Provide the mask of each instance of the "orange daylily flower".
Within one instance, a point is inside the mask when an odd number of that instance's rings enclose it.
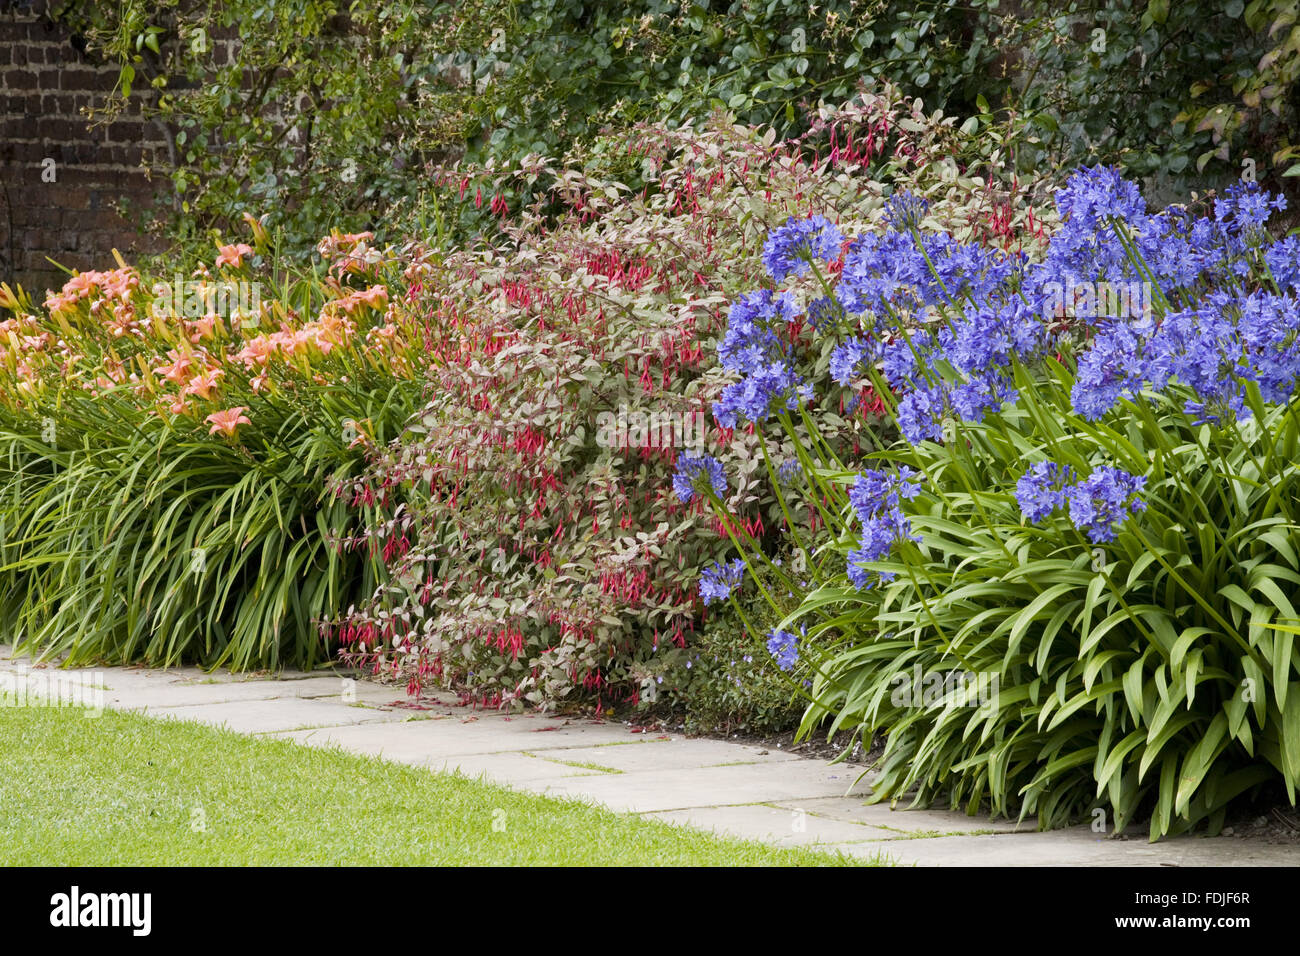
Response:
[[[224,371],[219,369],[211,369],[204,373],[194,377],[184,388],[183,394],[194,394],[206,400],[212,398],[212,391],[217,388],[220,381],[224,376]]]
[[[183,324],[189,336],[191,342],[196,344],[203,339],[213,336],[217,326],[221,321],[220,316],[212,313],[191,321],[184,321]]]
[[[255,365],[265,365],[275,350],[275,343],[265,335],[260,335],[247,341],[243,349],[233,357],[251,369]]]
[[[209,435],[220,432],[228,437],[233,435],[237,427],[241,424],[251,424],[250,419],[242,413],[249,409],[245,406],[239,406],[232,408],[210,414],[204,421],[212,425]]]
[[[168,357],[172,359],[172,364],[156,367],[155,371],[174,383],[179,384],[189,376],[190,370],[194,363],[193,357],[179,355],[176,350],[168,350]]]
[[[239,243],[218,247],[219,254],[214,265],[218,269],[228,265],[236,269],[241,268],[244,256],[250,256],[254,255],[254,249],[246,243]]]
[[[356,290],[340,297],[327,305],[327,309],[331,306],[335,309],[339,309],[350,315],[354,314],[360,306],[364,305],[379,311],[387,305],[389,297],[387,289],[381,285],[376,285],[364,290]]]

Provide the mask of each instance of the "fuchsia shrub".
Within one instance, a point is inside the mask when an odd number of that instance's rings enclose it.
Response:
[[[621,145],[639,158],[653,186],[640,194],[582,171],[553,169],[535,157],[507,170],[446,170],[447,186],[465,202],[491,203],[502,218],[502,245],[449,252],[411,249],[409,304],[429,320],[429,404],[400,440],[375,452],[365,475],[339,492],[359,503],[387,502],[386,520],[352,542],[356,548],[382,549],[392,580],[330,626],[350,659],[409,680],[412,689],[436,681],[486,705],[589,701],[598,708],[650,702],[681,684],[706,611],[697,591],[700,569],[724,552],[728,534],[776,542],[783,515],[768,488],[757,435],[718,428],[710,408],[727,379],[714,357],[728,301],[762,280],[762,242],[770,227],[792,216],[822,215],[860,233],[878,221],[890,189],[904,186],[931,200],[931,217],[956,235],[1009,246],[1042,233],[1022,189],[1003,181],[997,156],[987,156],[980,175],[968,175],[956,162],[972,145],[953,125],[886,88],[824,113],[802,141],[775,142],[771,133],[717,122],[700,129],[644,128]],[[737,526],[723,527],[697,501],[682,505],[670,479],[678,456],[693,449],[722,459],[735,483],[724,492]],[[832,440],[849,453],[877,426],[878,402],[868,395],[837,417]],[[511,216],[500,197],[509,190],[534,189],[534,204]]]

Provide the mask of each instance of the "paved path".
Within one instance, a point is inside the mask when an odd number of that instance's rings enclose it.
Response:
[[[852,768],[749,745],[669,734],[633,733],[623,723],[466,710],[444,694],[424,699],[421,710],[408,707],[403,689],[339,677],[287,673],[271,679],[205,673],[194,668],[62,670],[32,667],[0,646],[0,687],[25,687],[29,696],[81,694],[89,703],[162,717],[191,719],[249,734],[290,739],[309,746],[334,747],[440,771],[455,771],[526,790],[597,802],[613,809],[783,845],[816,845],[860,856],[883,855],[904,865],[1300,865],[1300,847],[1234,837],[1182,837],[1152,845],[1138,832],[1130,839],[1108,839],[1084,827],[1047,832],[950,812],[891,809],[862,802],[869,784]]]

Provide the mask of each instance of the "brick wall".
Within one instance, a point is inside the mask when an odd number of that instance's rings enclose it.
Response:
[[[116,210],[122,198],[136,205],[151,205],[169,186],[160,176],[150,183],[140,165],[166,149],[164,132],[140,117],[138,102],[108,125],[89,128],[83,108],[100,103],[116,82],[117,67],[96,62],[81,51],[82,44],[46,16],[47,0],[0,0],[0,280],[20,283],[34,294],[61,285],[65,275],[47,261],[46,256],[74,270],[114,268],[111,249],[118,248],[126,258],[151,246]]]

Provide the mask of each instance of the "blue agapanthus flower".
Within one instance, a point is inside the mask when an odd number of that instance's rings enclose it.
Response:
[[[1015,496],[1025,519],[1032,523],[1040,522],[1066,503],[1068,487],[1075,481],[1073,468],[1050,461],[1044,461],[1033,464],[1017,482]]]
[[[870,233],[857,238],[847,252],[835,292],[838,303],[850,314],[872,313],[883,314],[890,311],[910,311],[922,305],[922,296],[918,290],[929,282],[930,271],[911,234],[890,230],[882,234]]]
[[[797,409],[801,400],[806,401],[812,399],[812,388],[795,371],[788,361],[777,361],[753,369],[740,381],[726,386],[719,398],[713,405],[713,412],[719,424],[725,428],[735,427],[740,420],[748,420],[761,423],[781,411],[792,411]]]
[[[1145,357],[1143,337],[1129,324],[1121,321],[1107,323],[1097,334],[1090,348],[1079,358],[1076,379],[1070,395],[1073,409],[1088,420],[1097,420],[1111,410],[1123,396],[1130,396],[1140,389],[1150,369]]]
[[[703,569],[700,580],[700,596],[706,606],[716,600],[725,600],[741,585],[745,571],[745,562],[741,557],[728,562],[717,562]]]
[[[899,402],[896,416],[899,429],[908,442],[914,445],[927,440],[938,442],[944,441],[943,421],[950,404],[949,390],[941,384],[932,386],[919,386],[902,398]]]
[[[854,336],[834,348],[831,353],[829,368],[832,379],[842,386],[847,386],[853,381],[865,376],[867,366],[876,361],[880,354],[880,346],[877,340]]]
[[[855,588],[860,590],[871,585],[873,573],[880,580],[892,580],[893,575],[887,572],[868,572],[861,564],[881,561],[889,555],[895,543],[904,540],[920,540],[912,533],[910,521],[901,509],[901,499],[914,499],[921,491],[922,475],[903,465],[896,474],[875,470],[868,470],[859,475],[849,493],[850,502],[862,527],[860,546],[849,553],[847,563],[847,573]]]
[[[972,376],[968,382],[952,387],[948,394],[949,403],[958,416],[965,422],[981,422],[988,413],[1000,411],[1004,406],[1012,404],[1017,400],[1019,393],[1014,387],[1010,378],[1004,372],[983,372]]]
[[[769,634],[766,646],[779,668],[784,671],[791,671],[797,663],[799,654],[798,650],[799,636],[787,631],[774,628]]]
[[[884,218],[894,228],[900,230],[918,229],[929,207],[928,201],[906,189],[893,194],[885,203]]]
[[[779,483],[783,486],[789,485],[801,472],[802,467],[797,457],[783,461],[777,468],[777,478]]]
[[[829,261],[837,258],[845,237],[837,227],[823,216],[816,215],[806,218],[791,218],[783,225],[770,232],[765,243],[762,257],[765,268],[774,280],[779,282],[791,275],[800,275],[808,271],[811,260]]]
[[[901,499],[912,500],[920,493],[924,479],[919,472],[906,466],[900,466],[896,474],[872,469],[865,471],[858,476],[849,493],[849,501],[862,522],[885,511],[899,509]]]
[[[854,588],[859,591],[873,587],[877,583],[887,583],[897,576],[892,572],[870,570],[862,565],[880,559],[873,554],[872,549],[864,547],[851,550],[847,558],[846,574]]]
[[[1263,190],[1258,183],[1238,182],[1229,187],[1222,198],[1216,199],[1214,203],[1214,216],[1217,221],[1230,225],[1239,234],[1258,233],[1275,211],[1284,211],[1287,207],[1287,200],[1281,193],[1275,196]]]
[[[722,464],[712,456],[684,453],[678,458],[673,480],[673,489],[683,503],[688,503],[698,494],[706,494],[708,488],[720,498],[726,494],[727,484]]]
[[[1147,507],[1140,496],[1146,481],[1145,477],[1137,476],[1117,468],[1106,466],[1097,469],[1087,478],[1072,486],[1068,491],[1068,511],[1072,523],[1094,543],[1113,541],[1116,535],[1115,525]]]
[[[1099,167],[1077,169],[1064,187],[1054,195],[1063,223],[1052,238],[1046,262],[1047,267],[1060,277],[1084,281],[1120,278],[1132,272],[1133,267],[1116,233],[1116,223],[1121,224],[1131,232],[1143,230],[1149,221],[1145,204],[1137,185],[1122,178],[1117,168]]]
[[[898,337],[882,348],[882,370],[888,383],[895,388],[900,388],[912,383],[917,375],[917,356],[921,356],[923,360],[934,347],[934,338],[928,331],[913,332],[909,337]]]
[[[1023,253],[1012,257],[1000,250],[959,242],[946,232],[923,236],[922,245],[933,271],[922,287],[922,295],[928,304],[954,304],[962,300],[981,307],[1003,293],[1009,279],[1024,267]]]
[[[827,296],[822,296],[810,302],[806,310],[806,320],[809,326],[815,331],[823,331],[833,328],[843,315],[842,307],[835,299]]]
[[[1136,222],[1146,215],[1146,204],[1137,185],[1124,179],[1117,167],[1080,167],[1068,179],[1066,185],[1055,193],[1055,201],[1059,212],[1063,218],[1075,223],[1076,228],[1094,228],[1108,218]]]
[[[1300,291],[1300,236],[1289,236],[1270,245],[1264,252],[1264,258],[1274,279],[1281,291],[1291,290]]]
[[[780,359],[783,354],[777,327],[782,323],[788,323],[796,317],[797,309],[792,296],[788,293],[774,294],[771,290],[763,289],[742,296],[731,304],[728,314],[728,324],[719,347],[719,356],[723,367],[736,372],[746,373]]]

